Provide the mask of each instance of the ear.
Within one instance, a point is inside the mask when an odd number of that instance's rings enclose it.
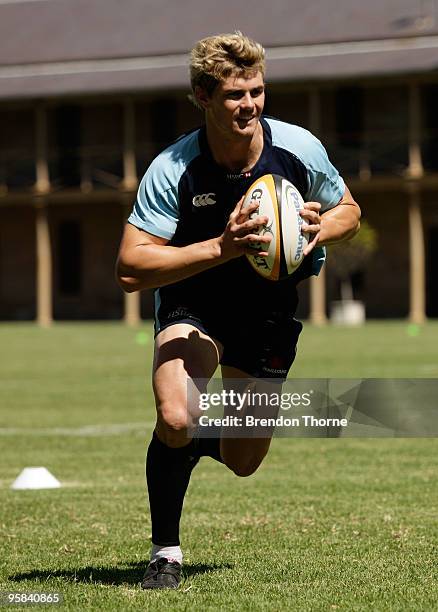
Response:
[[[210,97],[207,92],[206,90],[199,86],[196,86],[194,92],[195,98],[197,102],[202,109],[205,110],[209,107],[210,103]]]

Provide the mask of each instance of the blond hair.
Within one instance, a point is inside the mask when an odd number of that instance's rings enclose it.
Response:
[[[244,35],[239,30],[232,34],[222,34],[208,37],[199,41],[192,50],[190,54],[190,72],[191,86],[193,94],[189,97],[195,105],[200,107],[194,94],[195,88],[199,86],[211,95],[218,83],[223,81],[232,75],[241,76],[258,72],[265,73],[265,52],[262,45]]]

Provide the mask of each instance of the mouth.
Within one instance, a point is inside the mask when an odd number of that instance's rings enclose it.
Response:
[[[256,119],[256,116],[252,116],[246,117],[239,116],[236,120],[239,126],[240,127],[244,127],[248,125],[251,122]]]

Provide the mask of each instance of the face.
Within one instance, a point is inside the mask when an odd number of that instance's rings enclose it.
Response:
[[[261,72],[245,76],[231,76],[217,85],[210,97],[204,92],[199,92],[198,98],[206,113],[206,122],[217,129],[225,138],[251,138],[257,127],[260,116],[263,110],[265,97],[264,88],[264,80]]]

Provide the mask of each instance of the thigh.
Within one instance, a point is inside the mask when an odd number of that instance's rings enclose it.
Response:
[[[197,328],[187,323],[168,326],[157,335],[155,342],[153,373],[153,387],[157,409],[158,423],[164,426],[184,422],[188,417],[187,394],[189,386],[197,392],[203,392],[203,381],[209,380],[213,375],[217,367],[223,349],[219,343]],[[180,428],[175,424],[176,429]]]
[[[264,317],[256,316],[246,319],[238,326],[233,326],[233,333],[229,334],[221,360],[222,365],[237,369],[257,379],[276,379],[279,383],[286,378],[289,370],[295,358],[298,339],[303,325],[292,317],[291,313],[273,312]]]
[[[262,462],[269,449],[274,428],[270,427],[261,429],[257,426],[249,427],[243,426],[245,437],[238,437],[243,427],[238,427],[228,430],[221,440],[221,454],[224,461],[230,468],[238,474],[244,476],[252,474]],[[247,416],[254,416],[258,418],[276,418],[279,406],[269,402],[273,395],[281,393],[282,385],[265,379],[256,379],[240,369],[229,366],[222,366],[223,387],[227,390],[232,390],[244,397],[248,389],[253,397],[261,398],[261,402],[257,404],[252,403],[244,405],[239,411],[239,416],[245,424]],[[224,414],[233,416],[237,414],[235,409],[230,410],[225,408]]]

